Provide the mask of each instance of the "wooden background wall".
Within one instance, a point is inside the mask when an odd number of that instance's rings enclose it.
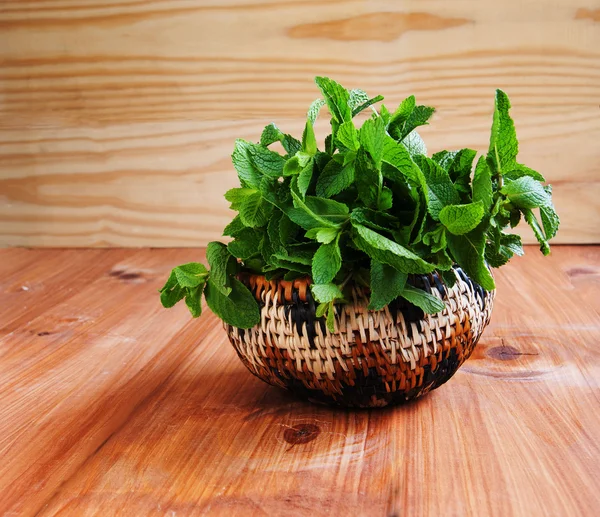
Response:
[[[467,146],[482,150],[487,147],[494,88],[503,87],[511,96],[524,162],[544,173],[555,186],[556,205],[564,221],[558,242],[600,243],[600,2],[594,0],[119,0],[0,0],[0,244],[42,246],[92,245],[159,246],[197,246],[217,237],[230,216],[222,194],[237,182],[229,158],[234,138],[258,139],[262,127],[273,120],[286,131],[301,131],[305,110],[317,94],[311,79],[316,75],[329,75],[348,87],[362,87],[372,94],[384,93],[390,106],[414,91],[419,101],[439,107],[434,123],[423,132],[431,151]]]

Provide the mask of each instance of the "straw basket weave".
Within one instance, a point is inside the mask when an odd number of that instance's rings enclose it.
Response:
[[[495,292],[487,292],[470,280],[460,268],[455,268],[456,284],[449,289],[438,274],[409,276],[409,284],[427,291],[445,301],[446,309],[435,315],[426,315],[418,308],[402,299],[396,300],[380,311],[367,310],[369,289],[353,286],[350,303],[336,306],[335,333],[328,332],[323,319],[315,316],[315,303],[311,295],[309,279],[268,281],[261,275],[242,274],[240,278],[251,290],[261,305],[261,323],[247,331],[226,325],[228,336],[243,363],[255,375],[269,384],[288,389],[310,401],[352,407],[377,407],[402,403],[425,394],[447,381],[470,355],[490,318]]]

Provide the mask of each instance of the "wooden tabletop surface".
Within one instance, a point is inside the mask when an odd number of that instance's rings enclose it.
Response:
[[[163,311],[156,292],[173,265],[203,258],[203,251],[192,249],[121,249],[47,250],[7,249],[0,253],[0,515],[146,516],[237,515],[335,516],[340,515],[397,516],[495,515],[500,516],[599,515],[600,497],[600,247],[556,247],[546,260],[533,248],[497,273],[498,293],[492,321],[471,358],[448,384],[410,405],[382,410],[345,411],[312,405],[259,381],[245,370],[229,344],[219,321],[208,312],[199,320],[189,319],[185,306]]]

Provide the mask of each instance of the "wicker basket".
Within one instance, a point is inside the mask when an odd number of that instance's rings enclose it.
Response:
[[[226,325],[228,335],[241,360],[252,373],[267,383],[287,389],[311,401],[350,407],[377,407],[402,403],[425,394],[447,381],[470,355],[490,318],[495,292],[487,292],[470,280],[460,268],[454,268],[457,283],[449,289],[438,274],[409,276],[409,283],[443,299],[447,308],[435,315],[424,315],[421,310],[401,299],[396,300],[379,312],[367,310],[369,291],[363,288],[353,286],[351,303],[336,306],[335,333],[327,331],[323,318],[315,318],[315,306],[309,287],[310,279],[269,281],[260,275],[242,274],[239,279],[249,287],[261,304],[261,324],[246,331]]]

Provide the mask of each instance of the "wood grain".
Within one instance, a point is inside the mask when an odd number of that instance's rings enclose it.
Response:
[[[218,238],[230,215],[221,194],[237,181],[229,159],[234,137],[257,139],[263,126],[275,120],[284,130],[301,133],[305,109],[318,94],[311,80],[318,74],[330,75],[348,86],[386,95],[388,105],[398,104],[409,93],[439,109],[433,124],[424,131],[430,151],[468,146],[483,150],[487,147],[494,87],[504,88],[511,96],[524,162],[544,173],[553,184],[563,224],[557,243],[600,243],[599,217],[600,125],[600,35],[597,0],[559,0],[452,2],[375,0],[288,1],[214,0],[78,1],[0,0],[0,245],[59,246],[197,246]],[[328,126],[321,124],[317,129],[322,138]]]
[[[540,515],[595,515],[600,501],[600,413],[600,354],[597,344],[600,339],[600,247],[558,247],[545,259],[533,248],[497,273],[498,292],[492,322],[470,359],[450,382],[417,402],[388,410],[356,411],[335,410],[305,403],[252,377],[237,358],[218,320],[211,313],[191,322],[183,306],[165,312],[158,308],[156,287],[173,263],[203,257],[198,250],[0,250],[0,289],[11,298],[10,321],[21,323],[0,338],[0,514],[54,516],[163,515],[412,515],[416,516],[461,515],[519,516]],[[70,264],[96,263],[77,281],[86,285],[67,290]],[[31,290],[15,290],[15,286],[31,286]],[[40,296],[44,302],[30,312]]]

